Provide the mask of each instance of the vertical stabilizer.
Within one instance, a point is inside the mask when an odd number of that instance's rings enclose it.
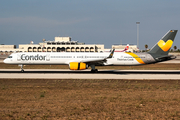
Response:
[[[169,51],[172,46],[174,39],[178,30],[169,30],[158,42],[158,43],[154,45],[148,53],[152,54],[161,55],[168,55]]]

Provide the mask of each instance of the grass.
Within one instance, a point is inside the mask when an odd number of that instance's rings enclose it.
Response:
[[[0,120],[13,119],[17,119],[21,120],[28,119],[91,119],[180,119],[180,81],[176,80],[109,80],[98,80],[76,79],[71,79],[67,80],[59,79],[50,80],[42,79],[0,79]]]
[[[180,70],[180,63],[155,63],[157,64],[152,64],[137,66],[96,66],[97,69],[116,69],[131,70],[135,70],[133,69],[140,70]],[[22,68],[27,69],[69,69],[69,66],[67,65],[26,65]],[[19,65],[10,65],[2,63],[0,63],[0,69],[19,69],[21,68],[17,66]],[[89,69],[91,69],[90,66]]]
[[[32,119],[38,119],[42,120],[51,119],[70,119],[74,120],[79,119],[88,119],[86,120],[95,119],[180,119],[180,80],[114,80],[108,79],[103,80],[99,79],[95,80],[79,79],[68,79],[70,80],[56,79],[52,80],[48,79],[0,79],[0,120],[13,119],[21,120]],[[169,64],[159,63],[155,64],[140,66],[101,66],[95,67],[98,69],[127,69],[162,70],[180,70],[180,64]],[[68,65],[26,65],[23,69],[68,69]],[[0,69],[19,69],[18,65],[9,65],[0,63]]]

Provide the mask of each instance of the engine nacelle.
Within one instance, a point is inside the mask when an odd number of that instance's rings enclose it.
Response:
[[[71,62],[69,65],[69,69],[72,70],[83,70],[88,68],[87,64],[85,63],[79,62],[81,63],[77,62]]]

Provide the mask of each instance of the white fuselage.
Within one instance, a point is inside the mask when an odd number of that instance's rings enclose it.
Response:
[[[4,63],[11,64],[17,64],[21,65],[30,64],[68,64],[72,62],[86,62],[84,63],[93,62],[98,62],[108,57],[110,53],[87,53],[81,52],[77,53],[67,52],[26,52],[24,53],[12,53],[9,57],[4,60]],[[138,65],[147,63],[149,58],[149,62],[152,62],[153,58],[152,60],[151,56],[147,56],[150,54],[142,54],[142,53],[139,55],[133,53],[119,52],[115,52],[112,58],[105,59],[107,60],[103,62],[102,61],[102,65]]]

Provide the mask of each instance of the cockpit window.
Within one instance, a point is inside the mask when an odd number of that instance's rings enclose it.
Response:
[[[8,58],[12,58],[12,56],[8,56]]]

